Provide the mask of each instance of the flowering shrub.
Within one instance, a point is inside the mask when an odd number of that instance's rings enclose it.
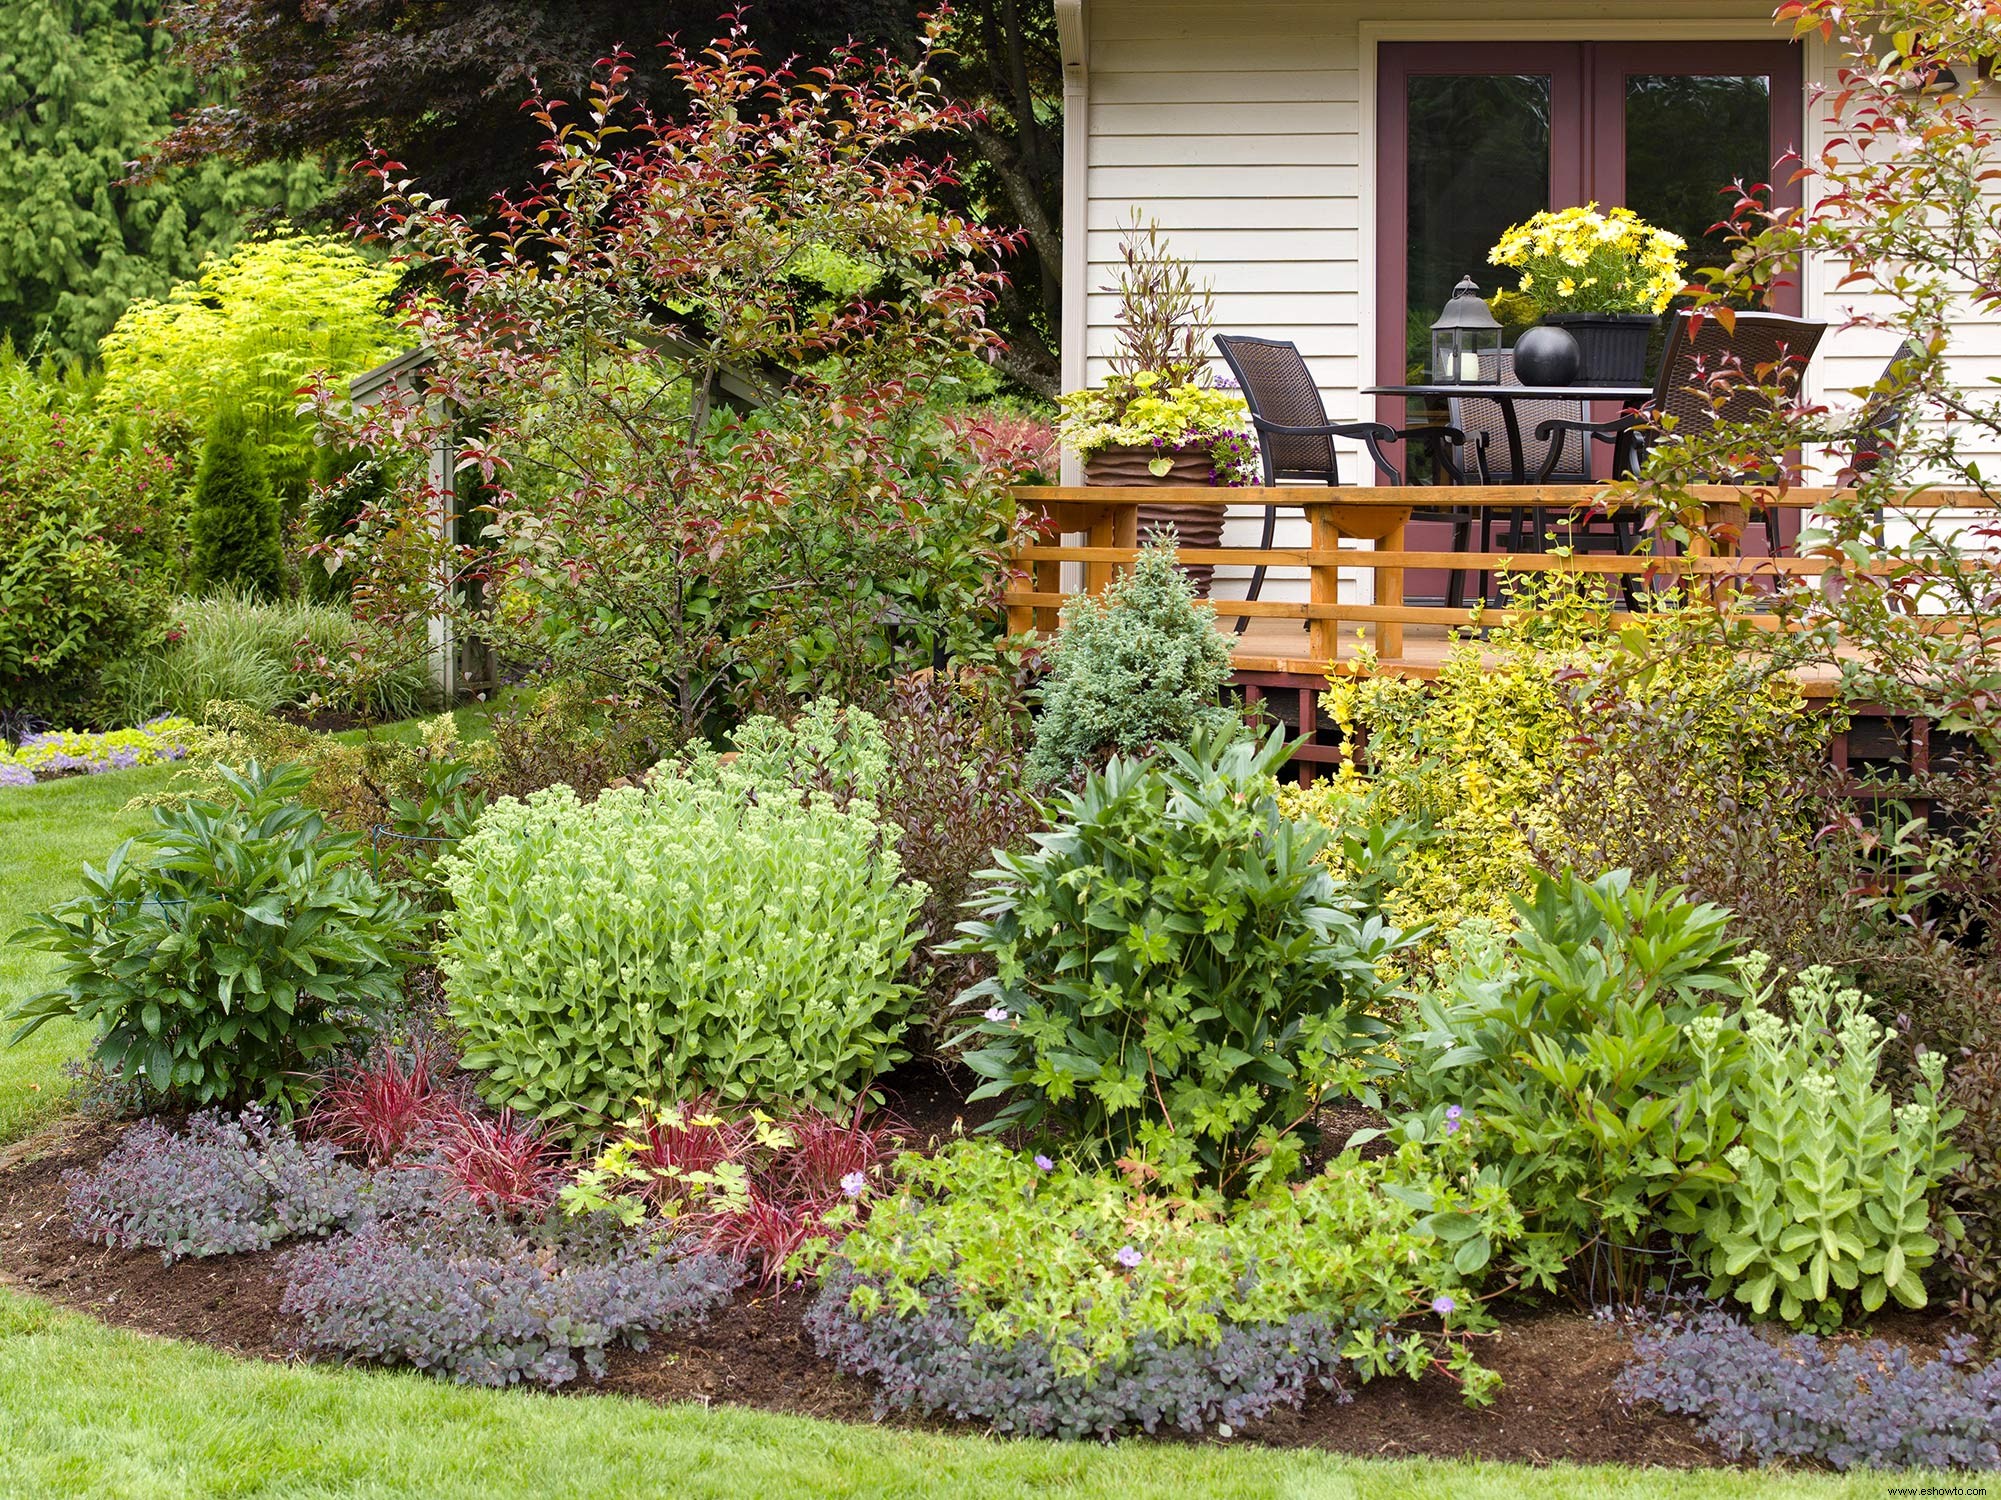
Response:
[[[85,775],[179,760],[187,755],[185,733],[194,727],[187,719],[164,715],[136,728],[102,732],[55,730],[28,733],[11,749],[0,741],[0,784],[23,785],[69,775]],[[25,777],[8,777],[8,772],[25,773]]]
[[[1247,404],[1240,394],[1195,381],[1171,385],[1150,371],[1114,378],[1097,388],[1066,393],[1059,397],[1059,435],[1063,444],[1086,459],[1107,448],[1157,449],[1162,454],[1149,462],[1154,474],[1165,475],[1172,465],[1169,449],[1208,448],[1213,462],[1212,482],[1230,487],[1262,483],[1261,459]]]
[[[992,1126],[1054,1127],[1104,1159],[1140,1154],[1184,1184],[1198,1174],[1233,1191],[1270,1172],[1281,1180],[1298,1168],[1312,1116],[1331,1086],[1352,1077],[1351,1054],[1375,1029],[1370,1013],[1382,990],[1376,967],[1394,950],[1398,934],[1336,895],[1319,855],[1325,831],[1287,820],[1277,811],[1275,774],[1290,749],[1281,730],[1260,744],[1239,728],[1198,737],[1149,761],[1118,759],[1052,806],[1057,826],[1026,854],[1002,854],[976,896],[960,949],[992,961],[995,973],[960,997],[972,1016],[965,1062],[986,1081],[972,1096],[1008,1099]]]
[[[503,1386],[525,1381],[555,1387],[575,1380],[582,1370],[602,1378],[607,1350],[617,1345],[643,1349],[654,1331],[700,1321],[727,1300],[736,1283],[736,1270],[720,1257],[691,1252],[687,1245],[597,1224],[571,1225],[558,1220],[515,1227],[474,1213],[414,1218],[369,1214],[359,1228],[321,1244],[302,1246],[286,1257],[282,1312],[301,1319],[301,1346],[360,1362],[408,1365],[467,1384]]]
[[[396,1000],[420,920],[406,899],[387,892],[359,865],[360,837],[328,832],[324,817],[296,801],[309,777],[296,767],[261,768],[254,761],[241,773],[223,769],[224,795],[154,811],[155,831],[118,847],[102,870],[85,868],[85,895],[32,918],[29,941],[57,955],[57,987],[21,1001],[9,1015],[22,1022],[17,1039],[58,1016],[74,1016],[97,1025],[94,1059],[122,1079],[197,1104],[259,1102],[289,1105],[305,1091],[307,1075],[365,1030],[374,1016]]]
[[[492,1101],[555,1121],[619,1119],[639,1097],[683,1097],[711,1089],[727,1100],[792,1097],[842,1104],[907,1053],[899,1044],[915,992],[900,977],[916,940],[912,921],[926,893],[902,880],[895,835],[864,802],[841,809],[828,798],[757,788],[725,766],[699,776],[657,775],[648,788],[614,788],[585,805],[565,786],[494,804],[443,862],[453,901],[439,955],[454,1019],[465,1033],[464,1065],[485,1075],[479,1087]]]
[[[1200,728],[1226,725],[1234,717],[1218,700],[1233,668],[1231,639],[1216,628],[1213,608],[1197,601],[1186,576],[1175,566],[1176,548],[1154,537],[1143,546],[1132,568],[1119,574],[1103,596],[1079,596],[1064,609],[1062,627],[1050,647],[1034,747],[1027,764],[1028,779],[1040,783],[1067,776],[1111,752],[1139,754],[1155,744],[1187,739]]]
[[[1878,1340],[1830,1345],[1804,1334],[1773,1342],[1719,1311],[1665,1321],[1635,1335],[1635,1360],[1617,1379],[1627,1402],[1651,1401],[1667,1411],[1696,1417],[1705,1436],[1733,1459],[1749,1455],[1761,1463],[1801,1460],[1843,1470],[1862,1468],[1994,1469],[2001,1466],[2001,1362],[1976,1366],[1973,1338],[1956,1335],[1932,1361],[1915,1361],[1908,1349]]]
[[[990,656],[1018,520],[1008,486],[1026,455],[998,455],[940,423],[932,401],[1000,341],[987,319],[1019,237],[939,207],[955,169],[936,145],[969,125],[969,111],[944,99],[936,78],[942,16],[909,59],[851,49],[814,68],[764,64],[737,18],[709,51],[667,48],[665,90],[682,102],[670,120],[635,103],[632,60],[615,55],[568,102],[540,96],[530,106],[548,166],[528,189],[463,216],[395,161],[369,163],[385,194],[372,222],[399,260],[435,271],[452,295],[410,295],[405,322],[434,358],[408,385],[356,410],[341,383],[316,387],[322,417],[342,447],[366,451],[395,486],[326,551],[354,575],[357,611],[415,628],[437,610],[549,679],[576,679],[643,704],[679,745],[764,700],[860,695],[899,669]],[[451,542],[422,524],[433,503],[422,457],[441,437],[449,406],[482,413],[466,463],[477,472],[486,524]],[[855,270],[839,289],[801,272],[817,262]],[[728,410],[745,379],[761,387],[754,415]]]
[[[204,1257],[267,1249],[283,1238],[321,1233],[352,1215],[363,1175],[338,1160],[330,1144],[301,1144],[253,1107],[234,1118],[211,1111],[190,1116],[184,1134],[176,1135],[156,1118],[135,1122],[96,1168],[68,1172],[64,1179],[72,1230],[86,1239],[124,1249],[157,1248],[168,1263],[183,1256]]]
[[[1600,215],[1594,202],[1584,207],[1542,212],[1506,231],[1490,253],[1490,263],[1521,270],[1519,292],[1543,313],[1661,313],[1685,284],[1681,254],[1687,247],[1684,239],[1646,223],[1629,209],[1620,206]]]
[[[815,1325],[822,1347],[852,1369],[885,1374],[889,1399],[999,1422],[1006,1430],[1109,1431],[1127,1421],[1167,1420],[1192,1428],[1233,1409],[1248,1415],[1300,1397],[1309,1378],[1330,1377],[1337,1352],[1362,1378],[1438,1368],[1463,1381],[1469,1403],[1485,1401],[1494,1383],[1451,1332],[1484,1326],[1475,1279],[1521,1225],[1503,1190],[1460,1149],[1418,1150],[1368,1163],[1349,1152],[1300,1185],[1277,1184],[1229,1206],[1211,1192],[1188,1197],[982,1142],[957,1142],[932,1158],[907,1153],[896,1163],[902,1190],[877,1202],[871,1218],[831,1251]],[[1226,1349],[1277,1362],[1268,1369],[1211,1359]],[[1089,1397],[1073,1409],[1080,1386],[1118,1393],[1094,1413]],[[1040,1404],[1008,1414],[995,1404],[1013,1390]],[[942,1335],[942,1346],[928,1350],[920,1336]],[[965,1380],[975,1361],[987,1372]]]

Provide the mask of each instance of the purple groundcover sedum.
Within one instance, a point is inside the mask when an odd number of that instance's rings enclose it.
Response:
[[[1803,1334],[1769,1338],[1726,1313],[1712,1310],[1662,1319],[1634,1336],[1635,1359],[1618,1378],[1618,1389],[1627,1402],[1647,1401],[1697,1420],[1705,1436],[1732,1458],[1750,1457],[1761,1463],[1801,1459],[1842,1469],[1994,1469],[2001,1459],[2001,1363],[1976,1366],[1971,1335],[1954,1336],[1935,1358],[1922,1361],[1881,1339],[1843,1343]]]

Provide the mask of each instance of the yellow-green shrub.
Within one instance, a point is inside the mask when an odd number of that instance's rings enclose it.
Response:
[[[1323,704],[1362,754],[1313,787],[1289,789],[1280,805],[1290,817],[1322,820],[1337,831],[1327,856],[1340,878],[1373,886],[1388,919],[1409,932],[1431,926],[1431,937],[1415,950],[1419,962],[1435,962],[1454,933],[1510,920],[1510,897],[1527,892],[1535,869],[1582,859],[1564,825],[1567,784],[1601,752],[1597,729],[1616,715],[1653,714],[1660,736],[1638,750],[1701,770],[1684,780],[1718,808],[1790,775],[1793,763],[1772,751],[1791,734],[1806,705],[1776,656],[1745,651],[1746,628],[1739,611],[1657,595],[1630,621],[1615,620],[1615,604],[1596,580],[1544,573],[1515,581],[1515,605],[1534,612],[1454,643],[1434,682],[1373,674],[1367,660],[1336,665]],[[1416,825],[1418,837],[1402,841],[1391,869],[1372,861],[1365,830],[1396,818]],[[1625,827],[1619,863],[1678,868],[1678,847],[1664,847],[1655,861],[1631,858],[1649,829]],[[1634,792],[1630,770],[1597,764],[1596,795],[1616,799]],[[1637,753],[1630,736],[1621,735],[1616,754]],[[1679,845],[1684,828],[1659,832]]]

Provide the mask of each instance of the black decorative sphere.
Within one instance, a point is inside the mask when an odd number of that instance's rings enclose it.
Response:
[[[1582,353],[1576,338],[1562,328],[1539,325],[1523,331],[1513,349],[1513,367],[1516,378],[1522,385],[1549,387],[1568,386],[1576,380],[1582,366]]]

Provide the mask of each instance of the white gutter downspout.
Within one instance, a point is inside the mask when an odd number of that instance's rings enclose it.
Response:
[[[1086,383],[1087,337],[1088,224],[1089,106],[1088,42],[1083,0],[1053,0],[1063,74],[1062,307],[1060,337],[1061,387],[1066,392],[1081,389]],[[1081,468],[1075,456],[1066,452],[1062,459],[1062,482],[1074,485],[1082,482]]]

